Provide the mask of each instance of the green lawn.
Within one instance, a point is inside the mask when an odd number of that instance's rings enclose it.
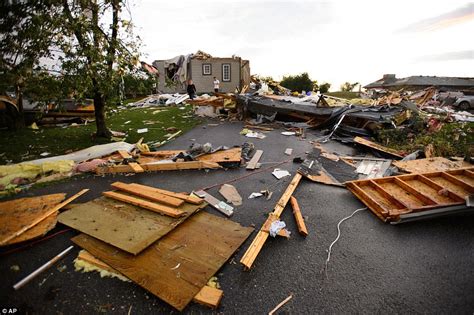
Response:
[[[46,152],[52,153],[48,156],[60,155],[89,147],[94,145],[109,142],[103,139],[97,141],[92,136],[96,130],[95,121],[86,125],[69,126],[65,128],[40,126],[40,130],[25,129],[17,131],[0,131],[2,138],[0,142],[0,164],[15,163],[42,158],[41,153]],[[161,141],[165,139],[165,135],[176,132],[168,128],[173,127],[182,131],[183,133],[197,125],[200,121],[193,116],[191,105],[184,108],[176,107],[169,107],[129,108],[122,110],[111,108],[107,114],[107,126],[114,131],[121,131],[128,134],[123,141],[134,143],[144,136],[144,143]],[[138,134],[136,129],[147,128],[149,132]]]

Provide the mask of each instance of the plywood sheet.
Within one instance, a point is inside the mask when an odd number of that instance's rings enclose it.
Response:
[[[434,157],[432,158],[427,158],[408,161],[394,161],[393,164],[401,170],[408,173],[417,173],[428,172],[445,171],[455,169],[463,167],[469,167],[470,164],[462,160],[452,161],[442,157]]]
[[[232,221],[215,216],[205,212],[201,212],[192,216],[177,228],[136,256],[120,251],[105,243],[84,234],[73,238],[73,242],[88,251],[93,255],[177,309],[182,311],[208,281],[221,267],[247,238],[253,229],[249,227],[243,227],[239,224]]]
[[[49,210],[64,200],[66,194],[60,193],[58,194],[53,194],[36,197],[31,197],[12,200],[0,203],[0,239],[4,239],[20,230],[29,224],[35,219],[42,216]],[[57,212],[56,212],[35,226],[4,244],[5,245],[13,244],[39,237],[45,234],[56,225],[57,217]]]
[[[193,205],[186,203],[178,208],[185,213],[185,217],[175,218],[158,214],[134,205],[128,204],[110,199],[105,197],[102,197],[80,205],[59,215],[59,222],[92,236],[132,254],[136,255],[154,242],[168,233],[192,214],[198,210],[206,206],[206,204],[197,205]]]

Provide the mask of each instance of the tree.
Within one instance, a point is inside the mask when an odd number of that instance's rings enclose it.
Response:
[[[308,73],[304,72],[304,73],[298,75],[294,75],[284,76],[282,82],[281,80],[280,85],[289,89],[292,91],[295,91],[300,92],[304,90],[305,91],[313,91],[316,81],[313,82],[309,77]]]
[[[74,1],[62,0],[63,26],[62,24],[63,36],[60,40],[59,44],[64,54],[62,58],[64,72],[76,78],[85,78],[83,84],[77,87],[83,92],[90,88],[94,100],[95,118],[97,130],[95,136],[109,138],[111,133],[106,124],[105,115],[105,107],[108,99],[117,92],[118,81],[126,69],[131,69],[138,60],[138,42],[132,32],[132,24],[120,18],[125,0],[90,0]],[[112,17],[110,23],[103,25],[102,21],[108,16]]]
[[[359,83],[359,82],[352,83],[348,82],[345,82],[345,83],[341,85],[340,89],[342,90],[340,91],[345,91],[349,92],[353,90]]]
[[[323,94],[323,93],[327,93],[329,90],[331,86],[331,84],[326,82],[319,85],[319,92]]]
[[[0,39],[2,43],[0,46],[0,72],[2,75],[2,81],[0,93],[5,93],[13,89],[15,91],[17,106],[20,113],[17,117],[14,126],[17,128],[24,127],[23,106],[23,97],[25,85],[34,72],[34,68],[39,66],[40,58],[51,56],[50,45],[56,30],[56,25],[53,17],[56,15],[56,8],[48,3],[51,1],[40,0],[38,1],[2,1],[0,8]]]

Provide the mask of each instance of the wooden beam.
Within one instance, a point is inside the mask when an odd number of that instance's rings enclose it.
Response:
[[[257,165],[260,159],[263,154],[263,150],[257,150],[250,161],[248,163],[246,169],[251,170],[255,170],[253,169],[257,168]]]
[[[250,269],[253,263],[261,250],[269,235],[267,231],[260,230],[257,235],[254,239],[249,247],[240,261],[241,264],[243,264],[245,269]],[[275,217],[279,218],[294,191],[301,180],[302,175],[298,173],[295,175],[285,191],[277,203],[272,213]]]
[[[293,210],[293,212],[297,225],[300,234],[304,236],[308,236],[308,233],[302,214],[298,203],[296,198],[292,196],[290,198],[290,202],[292,206]]]
[[[133,157],[125,150],[119,150],[118,152],[120,156],[124,159],[128,159]]]
[[[179,162],[159,163],[155,164],[141,165],[144,171],[161,171],[178,170],[201,169],[207,169],[222,168],[218,163],[202,161],[191,161],[189,162]],[[96,173],[101,174],[124,173],[132,173],[134,172],[133,168],[129,165],[116,165],[112,166],[100,166],[96,168]]]
[[[0,241],[0,245],[3,245],[12,239],[19,236],[20,235],[38,224],[54,213],[56,212],[64,206],[76,199],[85,193],[89,191],[89,189],[84,189],[79,192],[71,197],[52,208],[40,217],[39,217],[29,224],[18,231]]]
[[[150,193],[158,193],[176,198],[192,204],[197,204],[195,205],[201,204],[205,201],[204,200],[194,196],[180,193],[173,192],[161,189],[155,187],[147,186],[135,183],[132,183],[128,185],[133,188],[140,189]]]
[[[394,180],[395,184],[402,188],[404,190],[408,192],[424,203],[426,205],[435,205],[439,204],[436,201],[417,190],[413,187],[404,181],[399,178],[394,178]]]
[[[131,196],[126,195],[112,191],[106,191],[101,194],[107,197],[127,203],[131,204],[153,211],[161,214],[170,216],[176,218],[182,216],[184,212],[175,208],[170,207],[158,204],[145,200]]]
[[[117,189],[140,197],[171,206],[176,207],[180,207],[184,202],[184,200],[170,196],[157,192],[153,192],[132,186],[128,184],[120,182],[116,182],[111,184],[111,186]]]

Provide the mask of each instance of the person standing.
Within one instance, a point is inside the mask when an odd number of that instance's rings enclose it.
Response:
[[[219,92],[219,88],[220,82],[215,76],[214,78],[214,82],[213,80],[214,88],[214,92],[217,93]]]
[[[187,90],[188,96],[189,94],[190,99],[194,99],[196,96],[196,88],[192,80],[188,80]]]

